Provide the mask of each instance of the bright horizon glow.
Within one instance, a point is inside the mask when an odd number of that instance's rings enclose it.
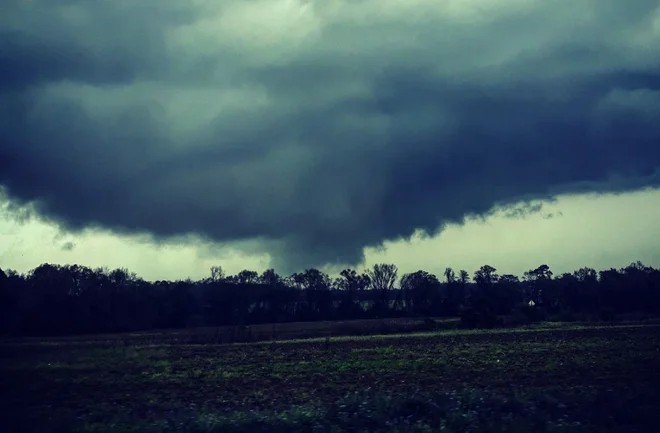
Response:
[[[547,263],[556,275],[586,266],[599,270],[613,267],[618,269],[638,260],[649,266],[660,268],[660,189],[623,194],[564,196],[551,203],[546,203],[541,211],[519,218],[506,218],[501,211],[485,219],[469,218],[464,225],[449,224],[439,235],[429,237],[418,233],[406,240],[386,241],[380,248],[370,247],[365,249],[366,261],[354,268],[362,270],[377,263],[394,263],[399,269],[399,275],[421,269],[435,274],[440,278],[445,267],[468,270],[471,276],[483,264],[494,266],[500,274],[508,273],[520,276],[526,271]],[[147,280],[201,279],[208,276],[211,265],[220,265],[230,275],[246,269],[262,272],[270,267],[270,257],[266,254],[249,254],[231,245],[220,245],[194,238],[157,243],[144,236],[117,235],[107,231],[88,230],[80,234],[64,234],[55,225],[36,220],[20,224],[5,217],[0,223],[0,267],[24,273],[43,263],[84,265],[90,267],[127,268]],[[320,268],[333,276],[347,266]]]

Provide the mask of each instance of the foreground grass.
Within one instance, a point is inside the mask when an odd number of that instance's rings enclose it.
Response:
[[[544,327],[518,330],[466,331],[380,337],[342,337],[311,340],[227,345],[161,345],[110,347],[92,343],[65,344],[60,341],[18,342],[1,346],[0,370],[5,424],[15,426],[11,431],[215,431],[229,432],[454,431],[458,432],[541,431],[655,431],[649,427],[660,401],[658,371],[660,364],[660,325],[653,325]]]
[[[142,345],[165,344],[169,345],[194,344],[227,344],[239,342],[253,342],[294,340],[333,336],[366,336],[422,332],[427,332],[436,329],[455,329],[460,327],[460,318],[437,318],[433,320],[425,318],[388,318],[384,319],[375,319],[340,321],[325,321],[260,324],[245,326],[227,326],[148,331],[117,334],[109,334],[51,337],[9,338],[4,342],[33,344],[37,342],[52,344],[119,345]]]

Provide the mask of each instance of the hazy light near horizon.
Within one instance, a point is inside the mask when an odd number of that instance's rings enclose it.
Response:
[[[620,195],[584,195],[560,197],[556,202],[545,203],[540,211],[517,217],[506,217],[502,211],[485,218],[471,218],[463,225],[451,224],[434,237],[417,233],[409,239],[387,241],[379,248],[366,248],[365,253],[366,260],[356,268],[363,269],[377,263],[395,263],[401,274],[421,269],[441,275],[444,268],[466,269],[471,273],[483,264],[493,265],[502,273],[511,273],[521,276],[524,271],[545,263],[557,274],[588,266],[598,269],[619,268],[637,260],[654,267],[660,266],[660,191],[656,189]],[[268,254],[249,254],[231,245],[218,245],[207,241],[186,239],[179,242],[154,242],[147,237],[123,236],[104,231],[90,230],[80,234],[68,234],[59,230],[55,225],[35,220],[20,224],[5,218],[0,224],[0,267],[25,272],[45,262],[60,264],[79,264],[92,267],[127,268],[148,280],[198,278],[208,277],[210,266],[221,265],[230,275],[245,269],[263,271],[271,266]],[[336,274],[342,267],[325,267],[325,271]]]

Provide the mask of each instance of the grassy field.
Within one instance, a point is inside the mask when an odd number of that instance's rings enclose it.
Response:
[[[553,431],[636,432],[657,431],[654,425],[660,403],[660,324],[546,325],[513,330],[467,331],[456,330],[369,337],[322,337],[314,339],[228,344],[194,344],[166,343],[167,339],[120,339],[123,344],[109,344],[105,338],[33,339],[7,341],[0,345],[1,422],[12,431],[51,431],[312,432],[371,431],[524,432]]]
[[[223,344],[239,342],[272,341],[326,337],[366,335],[378,335],[398,333],[408,333],[444,329],[455,329],[460,327],[460,318],[388,318],[363,320],[300,322],[238,326],[202,327],[167,330],[158,330],[130,333],[86,336],[19,339],[11,339],[7,342],[61,342],[112,346],[133,345],[174,344]]]

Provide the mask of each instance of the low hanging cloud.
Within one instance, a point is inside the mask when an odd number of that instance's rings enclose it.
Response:
[[[61,245],[61,250],[64,251],[69,252],[74,250],[76,246],[77,245],[73,242],[69,241]]]
[[[124,233],[148,233],[162,239],[193,234],[219,242],[247,242],[271,253],[279,269],[293,270],[332,263],[358,264],[364,247],[412,235],[418,228],[433,233],[447,224],[523,201],[550,199],[560,193],[629,191],[660,184],[660,6],[657,0],[468,0],[439,2],[434,0],[269,0],[209,2],[166,0],[96,2],[67,0],[9,1],[0,18],[0,184],[16,205],[28,205],[70,231],[96,227]]]

